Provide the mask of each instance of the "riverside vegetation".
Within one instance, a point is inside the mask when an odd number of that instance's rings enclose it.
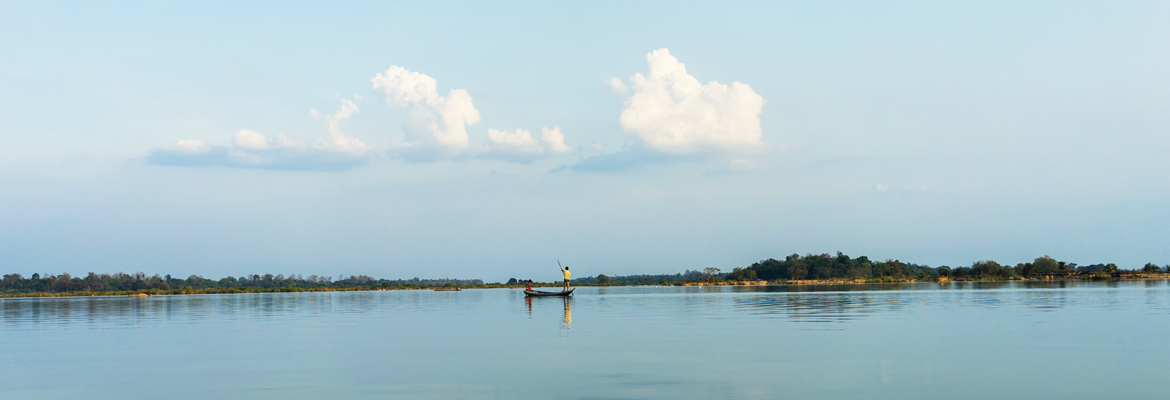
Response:
[[[365,275],[333,278],[313,275],[307,278],[293,273],[288,276],[267,274],[236,277],[227,277],[217,280],[208,279],[195,275],[183,279],[157,275],[149,276],[141,272],[135,273],[96,274],[91,272],[86,277],[74,277],[67,273],[54,276],[35,273],[27,279],[18,274],[5,274],[0,282],[0,297],[36,297],[114,295],[144,294],[151,295],[182,294],[215,294],[240,293],[338,291],[351,291],[397,289],[416,289],[446,287],[504,287],[499,284],[486,284],[480,279],[424,279],[396,280],[376,279]]]
[[[978,261],[969,266],[952,268],[948,266],[932,267],[893,260],[875,262],[864,256],[853,258],[839,252],[835,255],[789,255],[784,260],[768,259],[726,272],[714,267],[674,274],[611,276],[603,274],[571,280],[577,286],[662,285],[757,283],[781,284],[792,283],[863,283],[958,280],[1167,278],[1170,267],[1147,263],[1139,270],[1123,270],[1113,263],[1081,266],[1044,256],[1027,263],[1019,263],[1014,266],[1000,264],[994,261]],[[4,275],[0,283],[0,297],[41,297],[66,296],[203,294],[326,291],[398,290],[446,288],[489,288],[518,287],[526,280],[513,278],[504,283],[487,283],[478,279],[422,279],[398,280],[376,279],[365,275],[333,278],[314,275],[306,278],[301,275],[251,275],[213,280],[194,275],[184,279],[140,273],[91,274],[84,277],[74,277],[67,273],[42,276],[36,273],[27,278],[17,274]],[[534,286],[560,286],[558,282],[538,282]]]

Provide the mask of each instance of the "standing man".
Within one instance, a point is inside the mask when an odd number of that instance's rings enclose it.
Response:
[[[565,269],[561,271],[563,272],[561,273],[565,273],[565,291],[569,291],[569,265],[565,265]]]

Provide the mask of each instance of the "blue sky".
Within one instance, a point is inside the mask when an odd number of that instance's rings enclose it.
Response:
[[[675,272],[712,266],[729,270],[767,257],[835,251],[953,267],[985,259],[1014,264],[1046,254],[1077,263],[1169,264],[1170,166],[1170,7],[1162,2],[982,2],[833,2],[734,3],[618,2],[585,4],[418,2],[406,4],[257,3],[87,3],[5,2],[0,8],[0,269],[6,273],[116,271],[222,276],[255,273],[548,279],[558,257],[583,275]]]

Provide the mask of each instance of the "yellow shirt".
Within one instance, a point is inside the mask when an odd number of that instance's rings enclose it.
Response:
[[[565,280],[569,280],[570,278],[570,271],[566,269],[567,270],[563,270]]]

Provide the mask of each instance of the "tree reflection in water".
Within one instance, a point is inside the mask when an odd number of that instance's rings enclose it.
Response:
[[[1086,306],[1109,309],[1124,307],[1118,290],[1140,286],[1154,291],[1166,288],[1166,280],[1140,282],[1016,281],[889,284],[857,285],[804,285],[733,288],[732,293],[749,293],[754,295],[732,297],[735,307],[749,312],[786,318],[794,322],[846,322],[880,312],[896,312],[912,307],[967,307],[990,308],[1023,306],[1042,313],[1072,306]],[[1156,296],[1146,298],[1145,303],[1156,302]]]
[[[116,326],[131,326],[154,320],[227,320],[313,317],[336,314],[359,314],[388,309],[403,308],[419,310],[442,308],[420,291],[411,291],[395,296],[390,292],[259,293],[241,294],[185,295],[140,297],[111,296],[107,297],[8,298],[0,299],[0,322],[23,329],[35,329],[39,326],[110,323]]]

